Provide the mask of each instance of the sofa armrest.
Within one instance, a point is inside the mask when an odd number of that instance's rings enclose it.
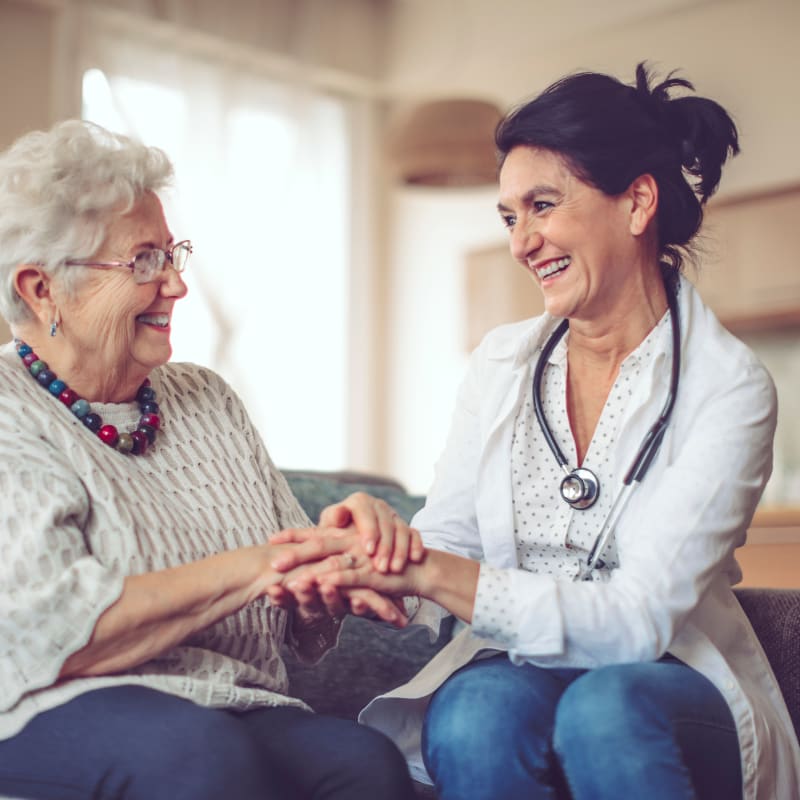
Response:
[[[770,662],[785,700],[797,735],[800,741],[800,590],[790,589],[740,588],[735,590],[735,594],[748,617]]]

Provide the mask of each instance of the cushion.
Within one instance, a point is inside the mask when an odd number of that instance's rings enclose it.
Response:
[[[327,652],[317,664],[305,664],[296,660],[289,652],[284,653],[290,677],[290,693],[302,699],[318,712],[352,718],[374,697],[406,682],[449,640],[452,617],[443,626],[439,639],[431,643],[428,628],[414,625],[402,630],[380,622],[348,616],[343,623],[338,647]],[[363,491],[386,500],[407,522],[424,503],[424,497],[409,495],[400,484],[394,481],[360,473],[326,473],[283,471],[295,495],[310,518],[315,521],[324,507],[340,501],[353,492]]]
[[[352,493],[362,491],[385,500],[407,521],[424,505],[425,500],[424,496],[408,494],[400,483],[393,480],[356,472],[316,472],[283,470],[291,489],[312,521],[317,522],[321,511],[327,506],[339,502]]]

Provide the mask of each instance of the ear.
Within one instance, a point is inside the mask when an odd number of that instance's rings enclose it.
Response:
[[[627,191],[631,203],[629,224],[631,233],[636,236],[643,234],[655,217],[658,205],[658,185],[651,174],[643,174],[632,181]]]
[[[21,264],[15,271],[13,281],[14,287],[18,294],[38,319],[44,324],[48,324],[53,317],[56,307],[50,291],[51,281],[49,276],[45,273],[40,265],[34,264]]]

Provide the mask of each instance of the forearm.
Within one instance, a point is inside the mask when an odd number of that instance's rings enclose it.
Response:
[[[436,603],[467,623],[471,623],[478,581],[480,565],[477,561],[440,550],[428,549],[423,565],[411,567],[411,571],[418,571],[415,582],[417,586],[417,593]]]
[[[270,567],[271,548],[268,544],[224,553],[182,566],[126,578],[122,594],[98,619],[90,640],[87,645],[67,658],[60,671],[60,679],[117,672],[133,667],[161,654],[194,633],[211,625],[264,595],[268,586],[283,577]]]

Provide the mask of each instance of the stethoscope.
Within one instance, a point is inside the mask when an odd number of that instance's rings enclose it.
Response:
[[[634,489],[643,479],[659,448],[676,400],[680,369],[680,332],[676,288],[672,281],[665,279],[665,285],[670,314],[672,341],[671,375],[668,394],[659,417],[646,434],[623,480],[623,485],[612,506],[603,524],[586,561],[581,563],[576,580],[591,580],[594,569],[602,569],[605,565],[600,557]],[[551,451],[565,475],[560,484],[560,493],[563,500],[578,511],[588,509],[596,502],[600,492],[600,484],[596,475],[587,468],[570,469],[568,463],[556,441],[548,424],[542,407],[541,396],[541,385],[544,369],[553,350],[569,327],[569,319],[564,319],[555,329],[543,347],[534,372],[533,381],[533,403],[537,421]]]

